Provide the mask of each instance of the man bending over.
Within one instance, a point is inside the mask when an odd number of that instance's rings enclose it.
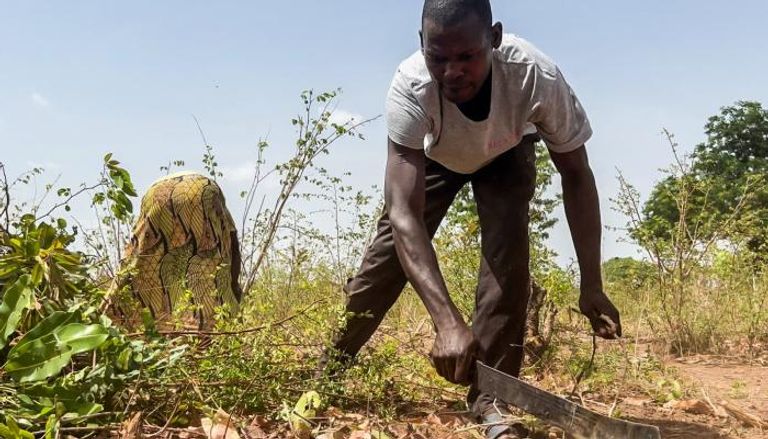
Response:
[[[513,35],[503,35],[501,22],[493,24],[489,0],[425,0],[422,19],[421,49],[400,63],[387,96],[388,152],[385,177],[385,212],[378,224],[378,232],[356,276],[346,286],[347,312],[355,314],[335,338],[334,348],[322,358],[323,368],[333,352],[343,361],[354,357],[370,337],[409,280],[433,319],[437,334],[430,356],[439,375],[452,382],[470,385],[467,402],[481,422],[497,422],[500,416],[492,398],[471,385],[470,376],[476,358],[508,374],[518,375],[521,367],[529,286],[529,203],[536,189],[534,143],[542,138],[562,179],[564,205],[580,268],[580,310],[589,318],[596,333],[605,339],[621,336],[619,313],[603,291],[600,268],[601,224],[597,191],[584,144],[593,133],[584,110],[556,65],[529,42]],[[471,329],[450,299],[431,240],[459,189],[471,183],[480,219],[482,257]],[[503,425],[488,429],[489,438],[516,438],[511,428]]]

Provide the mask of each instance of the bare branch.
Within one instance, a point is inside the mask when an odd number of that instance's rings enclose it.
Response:
[[[96,189],[105,185],[105,181],[103,180],[98,183],[92,186],[85,186],[75,192],[70,194],[65,200],[56,204],[52,207],[44,214],[35,218],[36,221],[39,221],[48,217],[54,212],[58,209],[68,204],[72,200],[81,194],[88,191]]]
[[[4,163],[0,162],[0,171],[2,174],[2,186],[3,194],[5,199],[2,212],[0,212],[0,216],[5,222],[4,226],[0,223],[0,228],[3,228],[0,232],[4,233],[8,233],[10,227],[10,223],[9,208],[11,203],[10,196],[10,189]]]
[[[268,329],[285,324],[304,315],[319,305],[327,301],[327,299],[319,299],[309,305],[296,313],[283,319],[273,322],[268,323],[255,327],[237,331],[159,331],[159,334],[166,336],[233,336],[242,335],[259,332]],[[127,336],[134,337],[144,335],[144,333],[132,333]]]

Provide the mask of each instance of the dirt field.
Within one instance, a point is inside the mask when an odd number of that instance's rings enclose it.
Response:
[[[659,406],[651,401],[628,396],[618,403],[617,408],[626,419],[658,426],[664,439],[678,439],[743,438],[768,439],[768,361],[761,359],[750,361],[728,357],[698,356],[668,361],[669,365],[677,369],[687,388],[693,390],[693,394],[682,402]],[[438,414],[414,416],[395,428],[387,427],[390,432],[400,431],[399,437],[427,438],[434,437],[480,437],[478,428],[473,428],[467,418],[448,412]],[[563,437],[554,430],[548,433],[544,432],[533,436],[548,438]],[[766,423],[762,429],[750,424],[761,420]],[[603,412],[607,407],[602,407],[598,404],[590,408]]]
[[[768,421],[768,368],[764,358],[750,361],[728,357],[704,356],[697,356],[675,360],[672,364],[698,391],[697,398],[711,401],[715,404],[723,404],[741,411],[746,414],[759,418],[764,422]],[[721,412],[719,417],[710,415],[700,420],[710,425],[720,427],[722,433],[727,437],[768,438],[768,428],[761,432],[759,428],[744,429],[732,414],[724,419]]]
[[[697,356],[666,361],[667,365],[674,367],[685,384],[686,398],[662,406],[643,395],[627,395],[617,400],[615,406],[595,401],[585,401],[589,409],[604,413],[612,411],[625,419],[658,426],[663,439],[704,439],[735,438],[768,439],[768,361],[739,359],[732,357]],[[330,408],[314,420],[319,427],[313,431],[313,437],[320,439],[388,439],[483,438],[483,427],[473,423],[468,414],[457,409],[458,403],[452,396],[440,403],[405,410],[394,420],[382,421],[363,413],[352,413]],[[295,437],[286,423],[271,422],[262,417],[245,420],[250,426],[240,430],[242,438],[286,438]],[[543,425],[532,417],[520,419],[535,431],[530,438],[537,439],[567,438],[560,430]],[[219,437],[205,433],[199,427],[186,429],[148,430],[144,432],[159,437]]]

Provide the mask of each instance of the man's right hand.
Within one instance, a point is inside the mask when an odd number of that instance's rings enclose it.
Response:
[[[387,166],[385,177],[385,201],[398,257],[408,279],[424,303],[438,331],[431,355],[433,363],[438,373],[447,380],[459,384],[468,384],[477,348],[477,342],[451,299],[441,274],[425,219],[426,191],[426,157],[423,150],[406,147],[389,139]]]
[[[472,332],[464,322],[446,329],[438,330],[431,354],[432,361],[439,375],[452,383],[466,385],[470,384],[471,371],[475,361],[478,345]]]

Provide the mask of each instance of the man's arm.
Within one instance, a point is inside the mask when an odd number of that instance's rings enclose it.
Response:
[[[594,176],[589,165],[586,148],[584,146],[567,153],[549,152],[553,162],[561,176],[564,206],[580,268],[581,292],[579,303],[582,312],[589,318],[596,333],[604,338],[614,338],[621,335],[621,326],[618,312],[603,291],[601,272],[601,226],[599,202]],[[609,318],[611,322],[607,321],[605,317]]]
[[[435,324],[437,335],[432,351],[432,358],[438,373],[450,381],[457,383],[467,383],[476,347],[474,337],[450,298],[444,281],[439,269],[436,255],[424,221],[425,191],[425,158],[424,151],[406,147],[396,143],[389,139],[388,154],[385,178],[385,200],[390,221],[392,226],[396,251],[407,277],[424,303]]]

